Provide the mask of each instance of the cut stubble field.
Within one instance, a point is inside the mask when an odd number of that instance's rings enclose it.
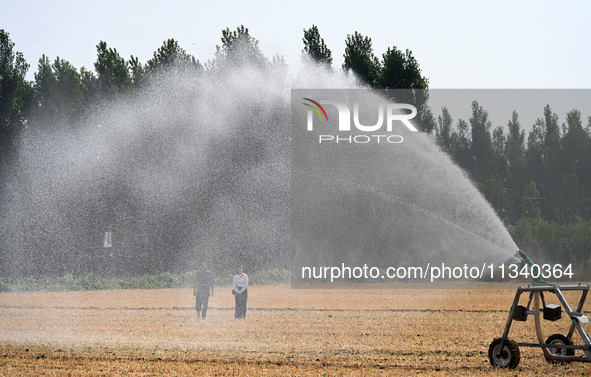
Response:
[[[517,285],[489,287],[483,284],[480,289],[292,289],[288,286],[253,286],[249,288],[249,309],[246,320],[233,319],[233,298],[228,287],[219,287],[211,301],[207,320],[197,320],[191,289],[93,291],[89,292],[29,292],[0,294],[0,375],[12,376],[29,375],[43,376],[146,375],[386,375],[403,376],[419,374],[442,376],[453,375],[518,375],[527,376],[554,375],[588,375],[589,364],[550,365],[546,362],[540,349],[521,348],[521,363],[516,370],[493,369],[488,360],[488,347],[493,338],[501,336]],[[512,326],[510,337],[522,342],[536,342],[532,320]],[[544,322],[545,335],[568,331],[569,321]],[[566,296],[573,303],[576,296]]]

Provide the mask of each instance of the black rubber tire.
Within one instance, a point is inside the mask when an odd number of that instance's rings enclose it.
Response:
[[[516,342],[510,339],[506,339],[503,349],[500,353],[499,351],[500,345],[502,338],[497,338],[492,341],[489,347],[488,353],[490,362],[493,367],[504,368],[515,368],[519,365],[520,359],[520,352],[518,346]]]
[[[557,333],[552,335],[548,337],[545,343],[548,344],[555,344],[572,345],[574,344],[572,340],[566,336],[562,334]],[[573,349],[568,349],[548,348],[548,351],[553,354],[567,356],[573,356],[575,353]],[[564,364],[564,362],[560,362],[552,360],[546,357],[547,362],[554,364],[560,363]]]

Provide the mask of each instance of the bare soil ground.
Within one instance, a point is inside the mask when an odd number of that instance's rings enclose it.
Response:
[[[4,293],[0,293],[0,376],[203,375],[278,375],[383,375],[404,376],[421,374],[438,376],[461,375],[506,375],[510,376],[589,375],[589,364],[550,365],[546,362],[540,349],[521,347],[521,364],[514,370],[495,369],[488,363],[488,347],[493,338],[501,336],[517,286],[489,287],[484,285],[479,289],[405,289],[293,290],[288,286],[254,286],[249,289],[249,309],[246,320],[234,320],[233,315],[233,298],[228,287],[219,287],[211,301],[207,320],[196,320],[192,291],[188,289]],[[533,320],[513,325],[510,337],[520,342],[536,342]],[[544,322],[545,336],[558,332],[567,333],[569,321]],[[577,296],[568,295],[573,307]]]

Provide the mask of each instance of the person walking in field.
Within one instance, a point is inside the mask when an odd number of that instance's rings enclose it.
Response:
[[[235,297],[235,319],[245,319],[247,307],[248,291],[247,292],[248,282],[248,276],[244,272],[244,268],[241,264],[240,266],[238,266],[236,275],[234,276],[233,283],[232,293]]]
[[[201,270],[197,272],[195,279],[194,290],[193,294],[196,298],[196,305],[197,319],[204,319],[207,317],[208,303],[210,295],[214,297],[214,292],[213,277],[211,273],[208,269],[205,262],[201,264]]]

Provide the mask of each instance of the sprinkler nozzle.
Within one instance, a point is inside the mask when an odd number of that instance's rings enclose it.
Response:
[[[523,261],[523,262],[528,264],[531,266],[535,265],[534,264],[534,262],[528,257],[524,251],[520,249],[519,251],[518,249],[516,256],[519,256]]]

